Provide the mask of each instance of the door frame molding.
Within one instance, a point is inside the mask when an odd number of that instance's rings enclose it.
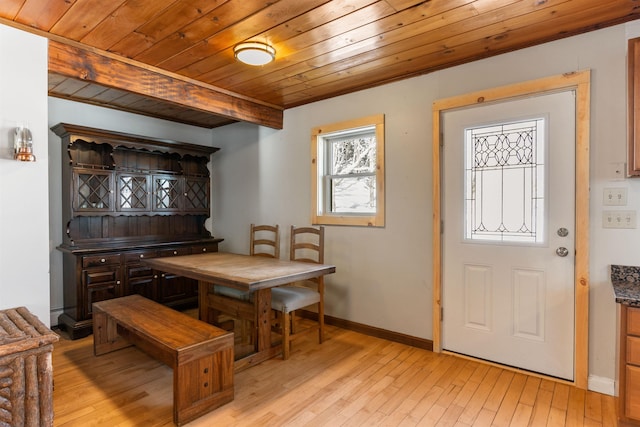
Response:
[[[433,352],[442,352],[442,238],[441,197],[442,162],[441,147],[443,143],[443,133],[441,123],[444,112],[449,110],[555,92],[574,90],[576,94],[575,175],[575,234],[575,273],[574,277],[575,299],[574,342],[574,386],[587,390],[588,382],[589,287],[589,159],[590,137],[590,70],[583,70],[480,91],[434,101],[432,110],[433,118],[432,152],[433,206]]]

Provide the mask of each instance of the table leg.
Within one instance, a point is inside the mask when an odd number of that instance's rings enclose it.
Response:
[[[209,310],[208,303],[208,297],[207,299],[209,288],[209,283],[201,280],[198,280],[198,298],[199,316],[199,320],[206,322],[209,322],[208,315]]]
[[[255,345],[255,351],[260,352],[268,350],[271,346],[271,290],[268,288],[264,289],[261,289],[255,292],[254,299],[256,318],[257,337]]]

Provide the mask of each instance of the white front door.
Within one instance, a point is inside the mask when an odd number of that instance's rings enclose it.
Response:
[[[565,91],[444,113],[442,208],[443,231],[442,326],[442,348],[446,350],[573,381],[574,370],[575,146],[575,95],[573,91]]]

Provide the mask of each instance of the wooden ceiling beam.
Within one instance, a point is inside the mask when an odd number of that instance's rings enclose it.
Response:
[[[246,122],[277,129],[283,129],[283,109],[257,100],[207,85],[152,67],[92,49],[85,48],[79,45],[49,40],[49,72],[123,90],[143,96],[178,105],[234,120]]]

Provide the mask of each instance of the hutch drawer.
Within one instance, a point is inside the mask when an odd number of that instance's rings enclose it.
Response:
[[[211,245],[194,245],[192,248],[192,254],[204,253],[213,252],[217,252],[217,244],[213,245],[209,244]]]
[[[158,256],[157,250],[142,250],[140,251],[134,251],[128,252],[124,254],[124,259],[125,263],[129,263],[138,262],[141,260],[151,258]]]
[[[89,286],[101,284],[107,284],[111,283],[120,285],[120,268],[118,264],[117,266],[113,267],[95,268],[83,270],[83,274],[82,281],[84,285]]]
[[[187,255],[191,254],[191,248],[189,247],[181,247],[179,248],[171,248],[159,250],[158,253],[160,257],[165,257],[183,255]]]
[[[117,254],[97,255],[82,256],[82,264],[83,268],[95,267],[105,265],[119,265],[121,260],[121,256],[118,252]]]
[[[129,280],[154,276],[154,270],[149,267],[141,265],[126,265],[126,279]]]

